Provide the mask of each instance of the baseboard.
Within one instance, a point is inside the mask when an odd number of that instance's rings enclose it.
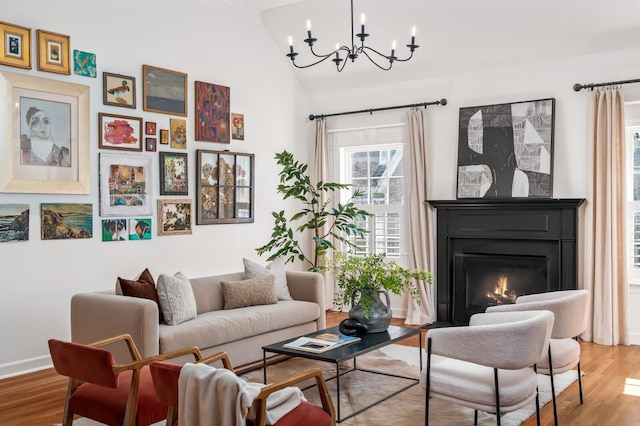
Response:
[[[52,368],[52,362],[49,355],[45,355],[39,357],[31,358],[3,364],[0,364],[0,380],[12,377],[30,373],[50,368]]]
[[[630,344],[633,345],[640,345],[640,332],[634,332],[630,333]]]

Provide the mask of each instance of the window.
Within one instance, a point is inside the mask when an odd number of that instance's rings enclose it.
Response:
[[[627,127],[627,144],[628,148],[627,163],[627,222],[629,231],[628,240],[628,244],[631,261],[629,263],[631,268],[630,277],[631,279],[640,281],[640,125],[631,125]]]
[[[352,185],[348,193],[343,194],[343,202],[356,193],[361,193],[352,200],[360,207],[373,215],[368,218],[359,220],[358,226],[368,230],[364,236],[351,239],[358,249],[352,249],[356,254],[379,253],[386,253],[387,257],[398,259],[404,254],[402,233],[404,188],[404,162],[402,138],[403,126],[390,126],[392,127],[337,132],[333,133],[334,149],[334,159],[337,169],[335,180]]]

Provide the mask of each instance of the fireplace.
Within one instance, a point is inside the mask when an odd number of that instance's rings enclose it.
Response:
[[[475,200],[429,201],[430,205],[437,209],[437,269],[435,274],[437,295],[437,325],[467,325],[471,315],[484,311],[490,305],[512,303],[520,295],[577,288],[577,213],[583,199],[512,199],[508,200]]]

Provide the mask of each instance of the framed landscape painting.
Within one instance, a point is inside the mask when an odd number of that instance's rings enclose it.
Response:
[[[30,208],[28,204],[0,204],[0,243],[4,242],[19,241],[25,241],[29,240],[29,218]]]
[[[148,65],[143,65],[143,110],[153,112],[182,116],[187,116],[187,103],[188,95],[187,90],[188,74]]]
[[[171,235],[192,234],[192,201],[189,199],[158,199],[158,235]]]
[[[522,102],[461,108],[459,118],[458,162],[457,181],[457,198],[490,198],[499,199],[536,197],[541,198],[552,198],[553,151],[555,98]]]
[[[93,237],[93,204],[75,203],[41,203],[41,237],[43,240],[64,239],[84,239]]]
[[[100,215],[105,216],[131,216],[152,215],[152,207],[151,157],[144,155],[128,154],[124,155],[118,154],[100,153],[99,159],[100,181]]]

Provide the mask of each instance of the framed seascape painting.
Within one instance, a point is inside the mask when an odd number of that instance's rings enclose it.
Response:
[[[15,193],[36,193],[89,194],[90,188],[89,86],[0,71],[0,93],[6,94],[5,102],[0,103],[0,192]]]
[[[191,220],[192,216],[192,201],[189,199],[158,199],[158,235],[171,235],[192,234]]]
[[[152,224],[152,218],[131,218],[129,221],[129,240],[150,240],[152,236],[151,228]]]
[[[93,237],[93,204],[69,203],[41,203],[41,240],[67,239],[84,239]]]
[[[153,112],[182,116],[187,116],[187,102],[188,94],[187,90],[188,74],[148,65],[143,65],[143,110]]]
[[[99,148],[108,149],[134,151],[142,151],[142,118],[103,113],[99,113]]]
[[[30,208],[28,204],[0,204],[0,243],[4,242],[25,241],[29,240],[29,218]]]
[[[160,195],[188,195],[188,174],[187,153],[161,152],[159,153],[160,165],[159,163],[160,176]]]
[[[37,37],[38,57],[37,65],[39,71],[44,71],[54,73],[69,75],[71,74],[71,69],[70,64],[71,60],[70,55],[70,36],[41,30],[36,30]]]
[[[31,69],[31,29],[29,28],[3,22],[0,22],[0,46],[1,50],[0,55],[0,64],[15,67],[27,69]]]
[[[196,150],[197,165],[196,224],[201,225],[229,223],[250,223],[254,221],[253,207],[254,191],[254,154],[238,153],[222,151]]]
[[[195,95],[196,99],[195,104],[195,140],[209,142],[230,143],[230,88],[228,87],[197,81],[195,83]]]
[[[111,73],[103,72],[103,105],[117,106],[127,108],[136,109],[136,82],[134,77]]]
[[[460,108],[459,121],[457,199],[476,198],[497,199],[520,198],[552,198],[552,190],[554,122],[555,99],[551,98],[524,102]]]
[[[145,155],[129,154],[118,154],[100,153],[99,157],[100,185],[100,215],[105,216],[131,216],[152,215],[151,157]]]

